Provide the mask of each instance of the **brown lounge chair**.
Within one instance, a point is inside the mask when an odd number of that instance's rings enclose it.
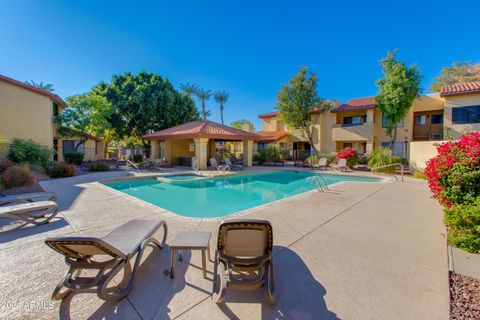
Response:
[[[44,200],[50,201],[54,201],[57,199],[57,195],[55,193],[43,192],[39,192],[37,193],[31,193],[12,195],[0,197],[0,205],[12,204],[19,203],[30,202]]]
[[[38,201],[34,202],[29,202],[23,203],[11,204],[4,206],[0,206],[0,218],[10,218],[24,221],[35,225],[39,225],[48,223],[51,219],[55,217],[59,211],[59,206],[55,202],[51,201]]]
[[[220,303],[224,301],[226,289],[229,288],[240,290],[254,290],[265,287],[267,299],[270,304],[275,304],[275,295],[273,259],[272,255],[273,243],[273,234],[270,222],[263,220],[240,219],[223,221],[219,228],[217,244],[217,249],[215,253],[213,284],[213,292],[212,297],[216,303]],[[249,272],[249,276],[245,276],[245,272]]]
[[[53,249],[65,256],[65,261],[69,268],[63,279],[58,283],[52,295],[52,299],[57,300],[62,299],[75,290],[96,289],[98,296],[104,300],[115,301],[120,300],[127,296],[132,289],[134,278],[142,257],[144,250],[148,244],[154,244],[162,250],[166,240],[168,230],[165,221],[151,220],[132,220],[121,226],[102,238],[88,237],[61,237],[49,238],[44,242]],[[124,268],[125,276],[130,267],[130,260],[136,255],[135,263],[125,287],[117,292],[110,292],[107,287],[116,274]],[[152,236],[162,226],[164,230],[162,243]],[[97,270],[96,276],[81,276],[82,270]],[[105,255],[111,259],[98,260],[92,258]]]

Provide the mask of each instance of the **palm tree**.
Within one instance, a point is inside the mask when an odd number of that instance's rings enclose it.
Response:
[[[216,102],[220,104],[221,119],[221,123],[224,124],[223,113],[224,108],[223,104],[227,102],[229,98],[229,94],[227,92],[223,91],[219,91],[215,93],[214,94],[214,98]]]
[[[193,84],[191,84],[187,82],[186,84],[181,84],[180,86],[181,90],[191,98],[193,94],[197,94],[196,93],[199,88],[197,85]]]
[[[53,92],[54,91],[53,84],[44,84],[42,80],[40,83],[37,83],[32,80],[29,81],[25,81],[26,84],[33,86],[37,88],[51,92]]]
[[[212,95],[211,90],[205,90],[203,88],[197,89],[196,94],[197,98],[202,101],[202,111],[203,119],[205,122],[207,115],[207,113],[205,107],[205,102],[207,99],[208,101],[211,96]]]

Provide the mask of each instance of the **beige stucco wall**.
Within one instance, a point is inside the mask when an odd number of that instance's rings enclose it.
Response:
[[[445,97],[444,127],[447,132],[446,137],[449,133],[453,139],[457,139],[462,133],[469,131],[480,131],[480,123],[468,124],[452,124],[452,112],[453,108],[458,107],[477,105],[480,105],[480,94],[468,94],[468,95]]]
[[[52,100],[46,96],[27,90],[18,87],[2,81],[0,81],[0,143],[9,143],[12,138],[32,139],[45,146],[51,148],[53,145],[53,126],[52,122],[53,110]]]
[[[442,143],[446,141],[413,141],[409,143],[409,162],[410,168],[413,172],[419,169],[424,169],[426,165],[426,162],[437,155],[436,144]]]

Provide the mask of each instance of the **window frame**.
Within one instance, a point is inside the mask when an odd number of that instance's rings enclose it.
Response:
[[[453,107],[452,110],[452,124],[469,124],[480,123],[480,105],[474,105],[470,106],[465,106]],[[476,117],[477,118],[471,119],[472,115]]]

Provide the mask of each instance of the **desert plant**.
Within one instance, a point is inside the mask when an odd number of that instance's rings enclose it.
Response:
[[[351,147],[347,147],[342,150],[338,151],[336,155],[335,156],[335,161],[337,162],[342,158],[347,160],[347,166],[351,168],[356,164],[358,160],[357,151]]]
[[[134,154],[132,158],[134,163],[142,163],[143,161],[143,156],[141,155],[136,154],[135,156]]]
[[[15,163],[9,160],[5,160],[0,162],[0,173],[4,172],[6,170],[11,167],[15,165]]]
[[[437,156],[428,161],[425,171],[428,181],[428,186],[433,193],[433,197],[442,204],[448,207],[469,201],[480,196],[480,132],[470,132],[460,136],[459,140],[455,141],[450,141],[437,145]]]
[[[110,167],[107,165],[103,163],[99,162],[95,163],[94,163],[89,167],[89,171],[94,172],[110,171]]]
[[[414,172],[412,176],[415,178],[420,179],[426,180],[427,178],[423,170],[418,170]]]
[[[396,163],[400,163],[400,158],[392,155],[390,149],[384,148],[376,148],[372,153],[368,161],[368,165],[374,172],[389,173],[395,173],[395,166],[391,166],[383,168],[375,169],[375,167],[380,167],[390,165]]]
[[[1,181],[4,188],[7,189],[20,187],[29,186],[33,185],[37,183],[37,178],[35,174],[30,170],[28,166],[24,165],[25,166],[14,166],[10,167],[6,170],[5,170],[1,176]]]
[[[56,163],[48,168],[48,175],[53,178],[60,178],[67,177],[76,176],[77,172],[76,166],[74,164],[70,164],[61,162],[57,163]]]
[[[480,253],[480,198],[478,197],[474,200],[445,209],[445,221],[448,227],[449,227],[448,238],[450,244],[472,253]]]
[[[84,156],[84,154],[79,152],[64,152],[63,155],[65,162],[69,164],[80,165],[82,164]]]
[[[52,155],[51,151],[47,148],[32,140],[13,138],[8,151],[7,158],[11,161],[18,163],[26,162],[46,167],[51,163],[52,159]]]

